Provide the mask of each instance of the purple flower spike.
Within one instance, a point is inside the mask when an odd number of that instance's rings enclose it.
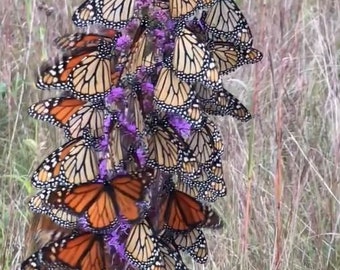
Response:
[[[137,133],[137,129],[136,125],[135,125],[131,123],[126,123],[128,124],[124,125],[125,128],[128,132],[129,133],[133,135],[136,135]]]
[[[81,229],[85,231],[89,231],[91,230],[89,226],[88,222],[84,216],[80,217],[78,220],[78,224]]]
[[[175,25],[176,25],[175,21],[171,20],[167,20],[165,25],[167,30],[169,31],[169,32],[174,30],[175,29]]]
[[[133,135],[136,135],[137,133],[137,128],[135,124],[129,122],[123,114],[121,114],[119,118],[119,121],[123,127],[124,127],[127,132]]]
[[[174,116],[170,118],[170,123],[177,131],[183,138],[187,138],[190,136],[191,128],[190,124],[185,120],[179,117],[175,116]]]
[[[118,232],[119,229],[117,229],[112,232],[108,238],[107,244],[112,248],[114,249],[114,252],[118,254],[120,258],[125,258],[125,249],[124,244],[120,242],[120,236]]]
[[[118,87],[111,89],[111,90],[107,97],[106,98],[106,102],[107,104],[111,104],[118,101],[124,97],[124,89],[120,87]]]
[[[132,43],[132,38],[131,40],[130,36],[126,35],[123,35],[117,39],[116,46],[116,50],[121,52],[125,51],[129,49]]]
[[[155,8],[153,12],[151,14],[151,18],[155,20],[160,22],[161,23],[166,23],[169,19],[170,18],[168,13],[164,10],[159,8]]]
[[[153,36],[155,40],[156,46],[158,48],[163,49],[163,48],[166,43],[166,35],[164,31],[159,29],[155,29],[153,32]]]
[[[136,154],[140,164],[140,166],[143,166],[141,167],[145,166],[146,162],[146,157],[147,159],[146,154],[144,148],[140,147],[136,150]]]
[[[173,52],[174,48],[175,47],[173,42],[168,42],[170,43],[165,43],[164,46],[164,51],[165,53],[169,53]]]
[[[100,161],[99,166],[99,176],[100,176],[99,178],[103,180],[107,174],[107,169],[106,171],[107,165],[107,161],[108,160],[104,159]]]
[[[149,7],[152,3],[152,1],[150,0],[137,0],[136,3],[136,8],[138,9],[145,8]]]
[[[139,19],[134,19],[130,21],[126,26],[124,30],[128,33],[132,33],[131,34],[135,32],[139,25],[140,24]]]
[[[106,117],[105,117],[103,125],[104,129],[104,133],[108,133],[112,123],[112,118],[108,116]]]
[[[113,231],[108,235],[107,240],[107,244],[112,248],[113,248],[116,253],[118,253],[119,257],[124,259],[125,257],[125,247],[122,238],[124,239],[127,234],[130,227],[130,225],[122,218],[117,217],[119,218],[118,219],[117,225]]]
[[[146,67],[145,66],[141,66],[141,67],[137,69],[136,74],[136,78],[138,82],[140,82],[144,81],[146,76],[147,76],[148,72]]]
[[[144,94],[149,95],[153,95],[154,93],[154,85],[150,82],[145,82],[141,84],[141,88]]]

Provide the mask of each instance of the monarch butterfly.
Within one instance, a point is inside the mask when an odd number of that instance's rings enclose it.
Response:
[[[44,197],[49,194],[49,190],[44,190],[31,198],[29,202],[29,206],[32,212],[45,215],[49,217],[51,221],[66,229],[72,229],[76,228],[79,218],[79,217],[72,213],[65,207],[60,207],[55,205],[51,205],[47,203]]]
[[[131,120],[134,125],[136,126],[137,132],[140,136],[143,132],[144,134],[145,126],[145,121],[144,117],[145,113],[144,107],[142,103],[144,99],[140,97],[139,93],[136,92],[131,89],[127,89],[127,106],[126,111],[130,113],[125,114],[132,118]]]
[[[183,154],[183,160],[181,168],[181,172],[187,177],[192,177],[196,175],[198,173],[199,169],[199,165],[200,165],[197,159],[191,149],[187,148],[189,149],[184,149]]]
[[[194,97],[194,92],[191,86],[185,82],[180,80],[174,73],[170,68],[163,67],[160,71],[156,86],[155,87],[154,100],[158,107],[164,110],[171,111],[188,107],[190,103]]]
[[[148,220],[144,219],[137,224],[133,225],[127,237],[125,245],[126,250],[125,254],[131,264],[141,269],[154,269],[157,265],[160,260],[160,253],[159,244],[157,239],[154,234],[154,232]]]
[[[98,158],[93,146],[93,142],[86,137],[80,137],[66,143],[57,149],[44,160],[33,174],[31,181],[34,186],[38,188],[44,188],[53,187],[61,185],[80,184],[96,180],[98,173]]]
[[[188,138],[185,139],[185,141],[193,152],[193,154],[202,165],[207,162],[216,156],[216,152],[221,155],[223,152],[223,145],[222,138],[221,134],[219,130],[212,120],[208,118],[206,118],[201,128],[192,130]]]
[[[218,227],[222,224],[217,214],[209,207],[201,203],[194,198],[185,193],[181,191],[177,190],[173,187],[166,187],[170,190],[166,197],[162,203],[160,213],[165,213],[161,215],[161,219],[163,218],[164,227],[170,229],[174,231],[189,231],[197,227]]]
[[[109,135],[109,142],[107,154],[104,158],[106,159],[107,163],[106,169],[110,172],[114,172],[118,170],[124,169],[127,164],[126,163],[132,162],[132,154],[131,152],[134,148],[137,142],[132,136],[129,136],[123,132],[124,130],[122,125],[118,120],[111,128]]]
[[[54,40],[55,45],[56,44],[57,48],[61,49],[64,51],[72,51],[80,49],[87,48],[98,47],[102,41],[109,43],[113,42],[114,38],[119,34],[115,31],[111,29],[105,29],[107,30],[103,30],[103,34],[88,33],[79,33],[69,34],[59,37]]]
[[[65,133],[68,138],[77,138],[84,135],[84,129],[87,129],[92,136],[98,138],[103,135],[103,129],[104,115],[105,113],[103,105],[95,104],[70,97],[64,97],[60,98],[54,98],[37,102],[29,108],[28,113],[33,118],[51,123],[51,124],[64,129]]]
[[[137,220],[140,215],[138,204],[143,198],[144,187],[147,185],[147,179],[133,177],[129,175],[122,175],[113,178],[109,181],[102,183],[85,183],[77,186],[61,187],[54,189],[46,189],[37,194],[33,199],[30,204],[33,211],[39,211],[39,206],[37,207],[34,203],[37,199],[35,198],[40,198],[46,204],[43,208],[43,212],[48,215],[57,223],[65,227],[71,227],[74,225],[69,223],[66,215],[57,217],[50,209],[59,209],[68,210],[69,213],[79,217],[83,217],[87,220],[87,225],[93,232],[102,232],[113,227],[117,222],[117,218],[121,217],[131,222]]]
[[[205,22],[207,26],[208,30],[208,35],[211,40],[215,40],[217,38],[223,41],[230,42],[242,48],[247,49],[252,47],[253,39],[251,31],[244,16],[236,4],[233,0],[218,0],[208,11],[206,15]]]
[[[27,234],[28,237],[27,242],[32,243],[32,248],[29,250],[37,250],[50,243],[58,240],[61,238],[71,234],[72,231],[61,227],[56,224],[48,217],[44,215],[35,213],[32,218],[29,226],[29,230]]]
[[[165,171],[170,172],[174,170],[180,166],[181,162],[181,154],[183,147],[179,140],[178,136],[175,130],[170,126],[168,122],[165,118],[159,119],[158,120],[157,116],[152,118],[146,123],[148,124],[146,134],[147,138],[148,150],[148,160],[147,165],[151,166],[155,166]]]
[[[87,26],[91,24],[100,24],[108,28],[112,28],[119,29],[125,26],[129,20],[133,19],[134,12],[135,0],[86,0],[77,8],[72,17],[74,24],[79,27],[83,27]]]
[[[171,17],[175,19],[190,19],[191,16],[195,14],[198,10],[199,9],[210,7],[217,0],[169,0],[169,8]]]
[[[182,28],[175,40],[175,45],[174,52],[172,58],[172,67],[179,78],[185,81],[190,83],[200,81],[207,86],[214,87],[221,83],[216,64],[214,60],[211,56],[209,51],[206,47],[204,43],[200,42],[196,36],[193,32],[186,28]],[[166,59],[166,65],[168,65],[169,59]]]
[[[185,193],[192,197],[201,201],[215,202],[217,200],[217,196],[215,192],[208,187],[210,186],[206,186],[204,181],[201,181],[200,185],[196,185],[194,180],[187,180],[187,178],[182,179],[182,181],[178,182],[176,185],[176,189]]]
[[[226,187],[225,182],[223,176],[223,167],[221,163],[220,158],[214,160],[207,163],[202,166],[199,174],[197,175],[198,177],[191,180],[186,179],[186,183],[188,184],[190,189],[195,188],[197,189],[197,198],[204,199],[202,200],[212,201],[216,200],[216,197],[224,197],[226,194]]]
[[[200,229],[196,228],[192,230],[187,232],[173,232],[166,230],[165,231],[162,236],[166,242],[169,242],[176,246],[181,250],[186,252],[197,262],[203,264],[207,262],[208,256],[208,248],[206,240],[203,231]]]
[[[168,243],[162,240],[163,239],[157,239],[160,241],[158,241],[160,252],[160,259],[156,265],[151,269],[156,270],[168,270],[172,269],[177,270],[189,270],[183,262],[178,250],[172,243]]]
[[[201,102],[198,98],[195,98],[189,105],[187,108],[182,108],[182,110],[174,110],[170,113],[169,114],[170,116],[175,115],[179,116],[184,119],[189,123],[192,128],[200,128],[204,120],[207,116],[203,112]]]
[[[156,56],[160,53],[154,49],[154,42],[150,33],[142,24],[138,28],[135,34],[133,42],[130,51],[128,55],[122,76],[123,77],[129,74],[135,74],[137,70],[143,67],[147,70],[151,70],[157,62]]]
[[[71,235],[63,238],[55,242],[53,242],[45,246],[32,255],[22,263],[21,268],[23,270],[55,269],[70,269],[93,270],[99,270],[110,269],[110,262],[105,250],[105,244],[103,238],[103,236],[94,234],[87,232],[82,232],[80,233],[76,232]]]
[[[222,85],[216,89],[213,90],[205,87],[198,83],[196,85],[196,89],[198,96],[202,101],[202,110],[211,115],[224,116],[229,115],[241,121],[246,122],[251,119],[251,115],[245,106],[241,102],[225,89]]]
[[[210,53],[216,64],[216,66],[220,75],[226,75],[237,69],[237,68],[246,64],[253,64],[259,62],[263,56],[261,52],[256,49],[251,47],[247,48],[242,47],[231,42],[225,42],[222,38],[214,37],[210,40],[205,34],[206,30],[199,23],[194,21],[189,27],[191,31],[195,33],[195,34],[200,41],[206,43],[207,49]]]
[[[69,91],[78,98],[95,102],[103,98],[108,92],[111,86],[111,75],[112,71],[111,66],[111,52],[113,45],[102,40],[97,47],[85,47],[74,52],[69,55],[64,55],[62,59],[58,61],[52,66],[48,64],[43,65],[38,76],[37,82],[36,84],[39,89],[46,90],[54,89],[67,90]]]

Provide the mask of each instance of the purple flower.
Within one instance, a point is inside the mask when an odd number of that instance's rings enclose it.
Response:
[[[137,133],[137,128],[135,124],[130,123],[126,123],[124,126],[124,127],[127,131],[129,133],[133,135],[136,135]]]
[[[146,162],[146,156],[145,149],[142,147],[140,147],[136,150],[136,154],[140,164],[140,166],[143,166],[141,167],[145,166]]]
[[[135,124],[129,122],[123,114],[121,114],[119,118],[119,121],[123,127],[124,127],[127,132],[133,135],[136,135],[137,133],[137,128]]]
[[[124,29],[127,34],[131,34],[135,33],[135,32],[139,25],[140,24],[139,19],[136,19],[138,18],[132,20],[126,25],[125,29]]]
[[[118,218],[117,224],[113,231],[107,236],[107,244],[118,254],[120,258],[125,258],[125,248],[123,240],[127,235],[128,229],[129,231],[130,226],[126,221],[126,220],[122,218]]]
[[[132,38],[131,40],[130,36],[126,35],[123,35],[117,39],[116,44],[116,48],[115,48],[116,50],[121,52],[126,51],[129,49],[132,43]]]
[[[136,77],[137,82],[143,82],[147,76],[148,74],[147,68],[148,67],[142,66],[138,68],[136,72],[135,79]]]
[[[149,95],[153,95],[154,93],[154,85],[150,82],[145,82],[141,84],[141,88],[144,94]]]
[[[100,149],[102,150],[106,150],[109,144],[109,138],[108,134],[104,134],[104,136],[100,142]]]
[[[146,8],[150,6],[152,3],[152,1],[150,0],[137,0],[136,3],[136,9]]]
[[[190,124],[185,120],[183,118],[176,116],[174,116],[170,118],[170,123],[177,131],[183,138],[187,138],[190,136],[191,128]]]
[[[165,26],[167,31],[170,32],[174,30],[176,25],[175,21],[170,19],[166,21]]]
[[[153,31],[153,35],[155,42],[157,48],[163,49],[164,45],[166,42],[166,35],[164,31],[159,29],[156,29]]]
[[[102,159],[99,164],[99,175],[100,179],[99,177],[100,180],[104,180],[104,179],[107,174],[107,161],[106,159]]]
[[[155,20],[161,23],[168,23],[166,22],[170,19],[169,16],[168,12],[167,12],[164,10],[159,8],[155,8],[153,11],[152,13],[151,11],[150,17]]]
[[[89,231],[92,229],[89,226],[89,224],[85,216],[83,216],[78,219],[78,224],[81,229],[85,231]]]
[[[118,101],[124,97],[124,89],[120,87],[114,87],[116,88],[112,88],[110,92],[106,98],[106,102],[107,104],[111,104]]]
[[[154,36],[158,39],[165,39],[165,35],[166,36],[164,31],[160,29],[155,29],[153,32]]]
[[[112,117],[110,116],[106,116],[104,120],[103,126],[104,132],[105,133],[107,134],[109,132],[112,122]]]

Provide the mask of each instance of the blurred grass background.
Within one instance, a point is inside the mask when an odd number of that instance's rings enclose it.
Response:
[[[195,265],[192,269],[340,269],[340,165],[340,63],[340,0],[288,0],[280,1],[252,0],[238,2],[251,27],[254,37],[254,46],[265,54],[263,62],[252,66],[246,66],[227,77],[225,83],[228,89],[242,100],[253,111],[254,119],[245,125],[230,118],[219,120],[225,139],[225,177],[228,188],[228,196],[216,202],[216,209],[223,217],[226,225],[223,231],[208,232],[211,261],[205,267]],[[75,30],[71,23],[72,10],[82,1],[72,1],[2,0],[0,8],[1,27],[0,88],[0,255],[0,269],[18,269],[20,261],[25,258],[25,231],[31,217],[27,207],[28,197],[35,192],[30,184],[30,176],[43,157],[56,148],[63,139],[58,130],[29,118],[26,113],[27,107],[42,98],[53,96],[58,93],[44,93],[34,87],[34,75],[40,63],[57,54],[51,42],[55,37]]]

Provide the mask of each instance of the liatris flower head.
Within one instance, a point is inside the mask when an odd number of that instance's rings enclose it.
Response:
[[[139,163],[140,166],[143,167],[145,166],[147,160],[147,156],[144,148],[143,147],[139,147],[138,149],[137,147],[136,153]]]
[[[136,0],[136,2],[135,6],[137,10],[148,8],[152,5],[152,0]]]
[[[114,87],[116,88],[112,88],[110,92],[106,98],[106,103],[109,105],[122,99],[123,97],[124,99],[124,89],[120,87]]]
[[[120,123],[129,134],[136,136],[137,134],[137,128],[135,124],[129,122],[127,118],[122,113],[119,117],[119,121]]]
[[[120,217],[118,217],[117,225],[115,227],[107,237],[107,243],[110,248],[115,252],[123,259],[125,258],[125,252],[124,239],[128,234],[128,230],[130,229],[130,225],[124,218]]]
[[[151,19],[164,25],[170,20],[169,12],[164,9],[160,9],[162,8],[155,7],[150,13],[151,13],[150,15]]]
[[[148,95],[153,96],[155,88],[153,84],[150,82],[145,82],[141,84],[141,89],[145,95]]]
[[[174,116],[170,117],[170,123],[183,138],[187,138],[190,136],[191,130],[191,125],[184,119],[178,116]]]
[[[116,46],[115,49],[119,52],[124,52],[128,51],[132,43],[132,40],[130,36],[128,35],[122,35],[122,36],[118,38],[116,42]]]
[[[164,31],[160,29],[155,29],[153,32],[153,37],[156,47],[157,48],[162,49],[166,43],[167,39],[166,40],[166,35]]]

